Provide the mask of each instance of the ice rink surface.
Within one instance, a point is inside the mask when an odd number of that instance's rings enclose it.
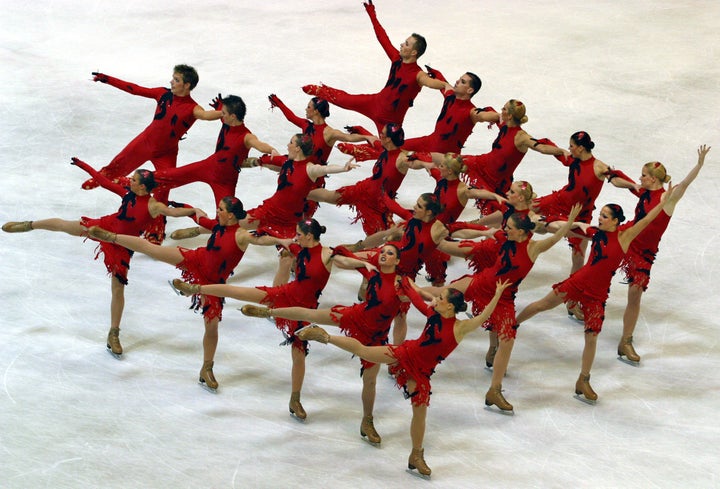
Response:
[[[0,488],[160,487],[189,488],[377,487],[702,488],[720,487],[718,300],[720,144],[717,113],[720,106],[720,3],[709,1],[376,1],[378,16],[396,46],[414,31],[426,36],[429,46],[420,62],[441,70],[451,82],[467,70],[481,75],[483,86],[473,103],[499,109],[508,98],[520,99],[528,106],[526,129],[533,137],[549,137],[564,147],[573,131],[586,130],[596,143],[595,156],[637,178],[643,163],[659,159],[678,182],[695,163],[699,144],[713,145],[702,173],[679,204],[664,238],[634,338],[643,363],[636,369],[615,359],[627,287],[615,276],[591,380],[601,400],[591,407],[572,398],[583,341],[582,329],[559,308],[536,316],[521,327],[503,388],[517,415],[511,418],[486,411],[482,403],[491,378],[483,366],[488,334],[477,331],[435,373],[424,455],[434,474],[428,483],[406,474],[411,407],[385,375],[379,377],[374,422],[384,441],[379,449],[362,442],[358,430],[361,416],[359,362],[336,348],[312,344],[302,398],[309,418],[302,424],[288,416],[290,354],[279,332],[265,320],[242,317],[234,300],[226,305],[215,369],[221,387],[215,396],[195,383],[202,358],[202,318],[188,310],[189,301],[172,293],[165,281],[179,275],[174,268],[138,255],[133,260],[122,327],[123,357],[119,362],[105,351],[110,288],[102,263],[93,259],[94,243],[47,231],[0,236]],[[217,93],[241,95],[248,105],[246,126],[282,151],[296,128],[268,106],[267,95],[275,92],[299,115],[309,100],[299,87],[320,81],[356,93],[374,93],[384,84],[389,66],[360,1],[201,2],[181,0],[105,2],[1,0],[0,63],[4,77],[0,98],[0,221],[106,215],[118,209],[118,197],[103,190],[80,191],[85,174],[68,163],[75,155],[101,168],[150,122],[155,103],[91,81],[90,72],[98,70],[146,86],[168,86],[174,64],[189,63],[201,73],[193,98],[205,106]],[[518,308],[542,296],[569,273],[569,250],[561,243],[540,258],[518,294]],[[568,171],[552,158],[532,153],[515,172],[543,195],[564,185]],[[275,268],[275,250],[251,248],[230,283],[267,286]],[[219,122],[197,122],[180,145],[179,165],[199,160],[213,153]],[[330,246],[362,237],[347,209],[323,205],[316,218],[329,229],[322,242]],[[439,93],[424,89],[405,119],[407,136],[429,134],[442,103]],[[251,168],[241,173],[237,194],[250,209],[273,193],[275,173]],[[323,306],[352,303],[360,276],[352,271],[335,271],[320,301]],[[192,184],[170,195],[213,212],[212,194],[205,184]],[[401,187],[399,201],[408,207],[435,183],[417,171]],[[477,125],[465,153],[487,153],[497,130]],[[618,202],[631,214],[636,199],[627,192],[606,185],[597,203]],[[329,125],[370,124],[364,117],[332,107]],[[352,173],[329,178],[333,189],[369,175],[371,162]],[[409,337],[416,337],[424,322],[412,312]],[[451,262],[450,278],[466,273],[464,263]],[[187,227],[189,220],[173,220],[167,229]],[[343,163],[346,157],[335,151],[330,162]],[[183,246],[201,246],[197,237]]]

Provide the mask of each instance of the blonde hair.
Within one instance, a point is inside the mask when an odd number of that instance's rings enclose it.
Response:
[[[643,167],[647,172],[651,176],[657,179],[662,183],[668,183],[671,179],[670,175],[668,175],[666,169],[662,163],[655,161],[657,162],[650,162],[646,163]]]
[[[443,162],[447,168],[451,171],[456,175],[459,175],[467,170],[467,166],[463,162],[462,156],[458,154],[447,152],[449,153],[445,153]]]
[[[511,116],[516,124],[522,124],[528,121],[528,117],[526,115],[526,107],[521,101],[513,99],[508,100],[508,112]]]
[[[520,190],[519,193],[523,198],[524,202],[529,205],[532,203],[533,199],[537,198],[537,196],[534,192],[532,186],[528,181],[519,180],[512,183],[517,184]]]

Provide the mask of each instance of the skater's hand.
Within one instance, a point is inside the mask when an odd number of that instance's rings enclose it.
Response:
[[[366,1],[368,2],[363,2],[364,7],[368,14],[374,15],[375,13],[375,7],[371,0]]]
[[[268,99],[271,105],[271,108],[279,107],[281,103],[280,99],[279,98],[276,94],[272,94],[268,96]]]
[[[93,77],[93,81],[98,82],[107,83],[108,81],[108,76],[102,73],[98,72],[92,72]]]
[[[210,103],[210,106],[214,109],[219,111],[221,110],[223,106],[222,100],[222,96],[219,92],[218,94],[215,98],[214,97]]]

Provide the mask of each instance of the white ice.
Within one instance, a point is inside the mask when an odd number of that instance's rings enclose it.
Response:
[[[0,237],[0,488],[135,487],[218,488],[345,487],[625,487],[720,487],[718,340],[719,210],[720,3],[709,1],[390,1],[376,0],[378,16],[396,45],[414,31],[426,36],[430,46],[421,61],[443,71],[451,81],[467,70],[480,74],[484,86],[473,102],[498,108],[511,97],[528,105],[527,132],[566,145],[570,133],[584,129],[596,140],[595,156],[637,177],[644,162],[660,159],[678,181],[695,164],[699,144],[713,145],[705,168],[679,205],[662,243],[634,340],[643,362],[637,369],[615,359],[627,287],[615,278],[591,380],[601,399],[592,407],[572,399],[583,340],[581,327],[567,318],[562,307],[542,314],[522,325],[503,388],[517,415],[507,418],[482,409],[491,375],[482,368],[487,336],[477,331],[435,373],[425,441],[426,460],[434,472],[429,483],[406,474],[411,407],[384,374],[379,378],[375,420],[384,443],[377,449],[360,440],[359,362],[338,349],[313,343],[302,397],[310,417],[303,425],[288,416],[290,354],[278,331],[265,320],[243,317],[232,300],[226,305],[215,369],[221,388],[214,396],[195,383],[201,360],[202,320],[165,283],[179,274],[173,268],[138,255],[133,260],[122,327],[125,354],[120,362],[105,352],[110,286],[101,262],[93,261],[93,242],[41,231]],[[149,122],[154,103],[90,81],[96,69],[147,86],[167,86],[174,63],[194,64],[202,77],[193,97],[206,106],[217,93],[242,95],[248,106],[247,126],[282,151],[296,128],[268,108],[267,95],[275,92],[300,115],[308,99],[299,86],[320,81],[357,93],[377,91],[385,81],[389,64],[375,37],[360,1],[328,0],[262,2],[1,0],[0,61],[2,68],[0,147],[2,178],[0,221],[106,215],[118,209],[117,197],[103,190],[81,191],[84,173],[68,164],[72,155],[102,167]],[[518,308],[543,295],[569,271],[569,250],[560,244],[543,256],[518,293]],[[529,153],[516,172],[542,195],[565,184],[567,170],[551,158]],[[273,250],[252,248],[238,268],[232,284],[269,285],[276,261]],[[212,153],[219,123],[197,122],[180,146],[179,164],[194,162]],[[440,107],[440,95],[424,89],[405,119],[408,136],[429,134]],[[347,209],[324,205],[316,217],[330,229],[323,242],[330,245],[360,238]],[[252,169],[242,172],[237,194],[250,209],[273,192],[274,173]],[[352,302],[359,277],[353,271],[335,272],[321,300],[322,306]],[[212,193],[202,183],[176,190],[173,197],[213,211]],[[418,172],[407,178],[398,200],[409,207],[419,193],[432,189],[432,180]],[[467,143],[468,154],[487,153],[496,132],[479,125]],[[628,193],[607,186],[597,203],[618,202],[630,212],[636,200]],[[355,114],[332,107],[331,126],[370,122]],[[368,164],[354,173],[329,179],[333,188],[370,174]],[[417,336],[423,322],[413,313],[409,336]],[[465,273],[464,263],[452,262],[450,277]],[[170,231],[188,224],[175,219]],[[332,162],[346,161],[335,151]],[[182,245],[201,246],[200,238]]]

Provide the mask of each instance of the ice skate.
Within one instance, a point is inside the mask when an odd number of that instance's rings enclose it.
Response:
[[[116,358],[120,360],[123,350],[119,338],[119,333],[120,331],[118,327],[113,327],[115,328],[110,328],[107,339],[107,343],[106,345],[108,352]]]
[[[598,396],[593,390],[589,383],[590,375],[586,375],[580,374],[575,387],[575,398],[579,400],[588,404],[595,405],[597,401]]]
[[[619,360],[630,365],[638,367],[640,363],[640,356],[636,352],[632,344],[633,340],[632,334],[630,337],[621,338],[617,351]]]
[[[431,469],[427,465],[424,459],[424,449],[413,449],[409,457],[408,462],[408,472],[412,474],[428,480],[430,479]],[[412,471],[417,470],[417,473]]]
[[[310,325],[296,330],[295,335],[298,338],[303,341],[316,341],[324,344],[328,343],[330,336],[324,329],[315,324]]]
[[[170,238],[174,240],[180,240],[192,238],[200,235],[200,231],[199,227],[192,227],[190,228],[186,228],[177,230],[170,234]]]
[[[174,290],[180,295],[186,296],[190,296],[200,294],[200,285],[196,284],[192,284],[184,282],[179,279],[173,279],[170,283]]]
[[[381,438],[377,432],[374,427],[372,415],[368,415],[363,417],[360,428],[360,433],[362,438],[370,444],[375,446],[379,446],[381,442]]]
[[[244,315],[253,317],[264,318],[269,318],[272,316],[270,308],[248,304],[241,307],[240,310]]]
[[[111,242],[116,242],[117,234],[106,230],[98,226],[93,226],[88,229],[88,235],[93,238],[94,238],[100,241]]]
[[[219,385],[214,376],[213,371],[214,361],[204,361],[203,365],[199,373],[199,377],[198,381],[201,386],[202,387],[212,393],[217,393],[217,389]]]
[[[307,418],[307,414],[304,409],[300,401],[300,392],[292,392],[291,397],[289,403],[289,411],[292,416],[299,421],[303,421]]]
[[[12,222],[8,222],[2,226],[2,231],[9,233],[15,233],[28,232],[33,230],[32,225],[32,221],[14,222],[10,221]]]
[[[566,305],[568,314],[568,316],[580,322],[584,322],[584,314],[581,307],[578,303],[572,301],[568,301]]]
[[[501,387],[491,387],[486,394],[485,401],[486,409],[492,411],[507,415],[514,415],[513,407],[503,396]],[[497,409],[492,408],[493,404]]]

